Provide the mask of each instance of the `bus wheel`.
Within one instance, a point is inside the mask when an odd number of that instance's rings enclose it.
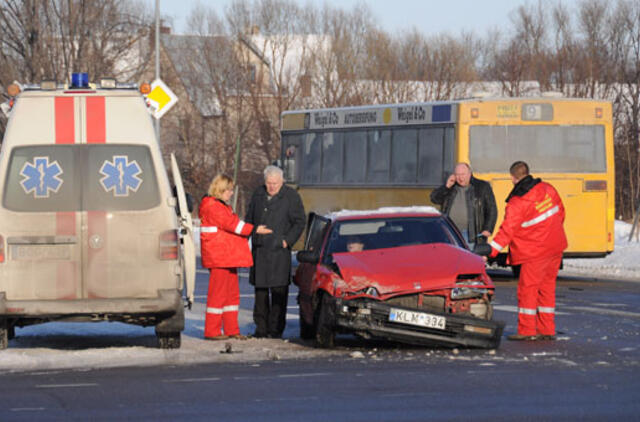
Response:
[[[158,344],[161,349],[177,349],[181,347],[181,332],[175,333],[156,333],[158,341]]]
[[[519,279],[520,272],[521,268],[521,265],[511,265],[511,269],[514,277],[517,279]]]

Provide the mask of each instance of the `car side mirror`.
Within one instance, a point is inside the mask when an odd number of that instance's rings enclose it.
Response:
[[[484,243],[480,243],[482,244],[477,244],[474,246],[473,253],[478,255],[487,257],[491,254],[492,248],[490,244]]]
[[[307,250],[303,250],[296,253],[296,259],[300,262],[308,263],[313,264],[317,264],[319,261],[319,253],[316,251]]]

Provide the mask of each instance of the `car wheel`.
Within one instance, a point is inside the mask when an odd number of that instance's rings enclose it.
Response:
[[[159,348],[164,349],[177,349],[181,347],[181,332],[175,333],[156,333],[158,341]]]
[[[15,338],[15,326],[11,325],[13,326],[8,327],[8,339],[11,340]]]
[[[0,319],[0,350],[4,350],[8,347],[9,335],[9,330],[7,326],[7,320],[5,319]]]
[[[317,316],[315,320],[315,339],[317,347],[326,348],[332,348],[335,344],[335,335],[334,326],[335,314],[330,297],[325,292],[318,301]]]
[[[521,267],[521,265],[512,265],[511,268],[513,275],[516,279],[520,279],[519,278]]]

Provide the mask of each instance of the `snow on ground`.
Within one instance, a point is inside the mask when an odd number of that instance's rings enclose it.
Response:
[[[11,340],[7,349],[0,351],[0,373],[13,372],[70,369],[89,369],[131,366],[179,365],[209,362],[216,363],[246,363],[285,359],[304,359],[320,355],[343,354],[347,352],[320,350],[304,344],[297,337],[297,325],[289,323],[284,336],[292,340],[264,339],[209,341],[203,339],[205,304],[195,303],[193,309],[185,313],[185,329],[182,335],[182,345],[181,349],[167,350],[157,349],[154,327],[141,327],[120,323],[101,322],[95,323],[48,323],[16,329],[16,339]],[[253,332],[252,312],[240,309],[239,322],[242,334]]]
[[[614,252],[603,258],[579,259],[565,259],[563,273],[574,273],[601,276],[609,278],[623,278],[636,280],[640,280],[640,241],[638,240],[637,233],[640,228],[637,229],[631,242],[628,239],[632,225],[621,221],[615,221],[615,241]]]

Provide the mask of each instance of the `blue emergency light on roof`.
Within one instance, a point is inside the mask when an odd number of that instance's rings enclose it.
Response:
[[[71,89],[72,88],[88,88],[89,84],[88,73],[84,72],[85,73],[72,73]]]

